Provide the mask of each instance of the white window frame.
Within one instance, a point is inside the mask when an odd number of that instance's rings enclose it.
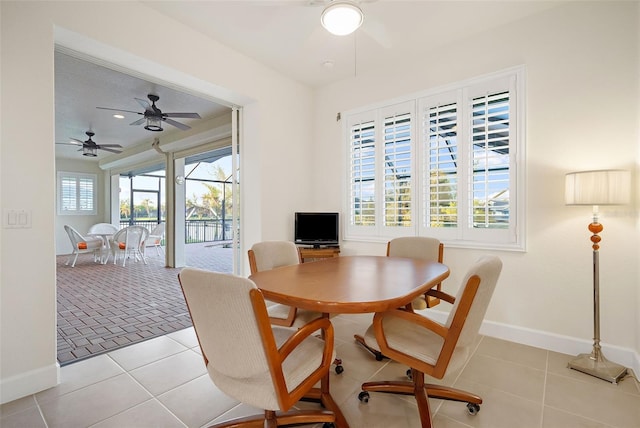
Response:
[[[397,236],[429,236],[438,238],[448,246],[453,247],[526,251],[525,226],[525,116],[525,66],[519,66],[464,81],[349,111],[344,113],[343,132],[345,144],[346,176],[345,194],[343,199],[344,225],[344,241],[384,242]],[[470,215],[470,186],[472,174],[470,169],[472,152],[469,137],[471,126],[471,101],[478,95],[509,90],[509,159],[509,222],[506,228],[483,228],[473,227]],[[429,153],[423,148],[422,113],[424,108],[434,102],[452,102],[457,103],[458,177],[457,199],[458,203],[457,226],[449,228],[429,227],[425,223],[425,186],[429,185],[428,177]],[[411,173],[411,183],[412,227],[384,227],[384,175],[382,159],[384,155],[383,124],[389,111],[405,105],[413,105],[411,125],[412,162]],[[373,120],[375,127],[376,172],[375,179],[375,226],[352,226],[352,166],[351,130],[353,125],[366,120]]]
[[[57,176],[57,208],[58,215],[97,215],[97,189],[98,183],[96,174],[58,171]],[[64,209],[65,205],[64,201],[63,180],[74,181],[74,188],[75,196],[74,207],[69,209]],[[91,193],[89,196],[83,195],[82,190],[81,181],[87,181],[91,183]]]

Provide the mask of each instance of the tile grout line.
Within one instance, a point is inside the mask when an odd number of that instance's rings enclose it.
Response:
[[[544,424],[545,411],[546,395],[548,377],[549,365],[549,352],[547,349],[546,353],[545,364],[544,377],[542,395],[541,407],[540,428],[543,428]]]

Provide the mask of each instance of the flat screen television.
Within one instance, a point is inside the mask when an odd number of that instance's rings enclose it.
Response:
[[[294,240],[296,244],[305,245],[311,245],[316,248],[323,246],[334,246],[339,244],[339,213],[335,212],[295,212]]]

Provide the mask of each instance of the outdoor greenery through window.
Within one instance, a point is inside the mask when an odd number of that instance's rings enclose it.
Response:
[[[520,67],[411,96],[389,105],[381,104],[345,113],[348,150],[347,220],[345,239],[383,241],[396,236],[422,235],[436,237],[450,245],[515,249],[524,249],[522,205],[524,167],[518,154],[523,153],[524,105],[524,69]]]
[[[57,182],[58,188],[58,215],[93,215],[97,214],[96,198],[97,178],[96,174],[90,174],[70,172],[58,172],[58,178]]]
[[[185,166],[185,183],[186,195],[185,218],[185,243],[224,241],[231,240],[232,216],[231,156],[218,156],[211,160],[198,160]],[[151,230],[155,224],[166,221],[165,170],[160,170],[134,173],[120,176],[120,226],[135,225],[143,225]]]

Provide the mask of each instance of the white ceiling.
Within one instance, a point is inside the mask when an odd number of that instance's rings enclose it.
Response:
[[[96,134],[92,139],[98,144],[119,144],[127,148],[170,134],[184,132],[163,122],[163,132],[152,132],[144,129],[144,125],[129,125],[143,116],[133,113],[123,113],[125,119],[117,119],[112,116],[116,111],[102,110],[95,107],[105,107],[140,112],[145,110],[134,98],[140,98],[148,101],[147,94],[155,94],[161,98],[155,104],[163,113],[186,112],[197,112],[203,119],[173,119],[190,127],[228,111],[228,107],[101,66],[56,50],[55,60],[55,143],[67,143],[73,138],[83,141],[87,140],[86,131],[91,130]],[[99,150],[97,157],[85,157],[78,151],[79,146],[63,144],[56,144],[56,157],[98,161],[113,154]]]
[[[325,0],[252,0],[214,1],[144,1],[145,5],[217,40],[224,44],[305,84],[316,87],[354,76],[361,70],[402,62],[403,58],[426,54],[435,48],[489,29],[512,22],[562,4],[558,1],[432,1],[364,0],[359,3],[365,14],[364,25],[352,35],[339,37],[330,34],[319,25]],[[142,116],[126,113],[124,120],[113,119],[113,112],[95,108],[106,107],[143,112],[134,98],[147,99],[147,94],[152,93],[160,96],[157,106],[164,112],[197,112],[206,120],[228,111],[227,107],[152,82],[118,72],[74,57],[66,53],[56,52],[56,77],[56,143],[66,143],[71,138],[86,140],[85,132],[90,129],[96,134],[92,139],[98,144],[119,144],[128,147],[180,130],[165,124],[163,133],[153,133],[140,126],[128,125]],[[112,154],[100,151],[97,158],[82,157],[76,146],[56,145],[56,156],[98,160]],[[192,127],[197,119],[176,119]]]
[[[358,2],[365,15],[363,26],[352,35],[336,36],[327,32],[320,24],[321,12],[329,0],[249,0],[215,1],[143,1],[146,5],[251,57],[301,82],[316,87],[354,76],[358,71],[391,63],[426,53],[440,46],[560,5],[560,1],[535,1],[513,0],[504,1],[362,0]],[[332,61],[333,67],[324,66],[327,61]]]

